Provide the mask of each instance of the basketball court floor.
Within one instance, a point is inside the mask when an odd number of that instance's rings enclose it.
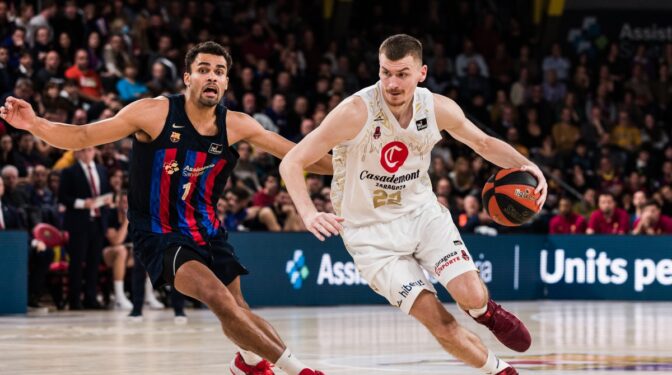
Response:
[[[229,374],[227,365],[236,350],[222,335],[216,318],[208,310],[188,310],[189,322],[185,325],[175,325],[171,310],[147,311],[143,323],[131,323],[121,311],[81,312],[57,312],[42,316],[18,317],[0,317],[0,374],[97,374]],[[533,336],[533,345],[527,353],[521,354],[506,350],[485,328],[478,326],[451,304],[447,307],[460,321],[483,338],[486,344],[519,369],[521,374],[672,374],[672,303],[650,303],[541,301],[504,304],[528,323]],[[307,363],[330,374],[479,374],[475,370],[465,367],[444,353],[421,325],[390,306],[323,307],[321,308],[272,308],[255,310],[276,327],[295,353]]]

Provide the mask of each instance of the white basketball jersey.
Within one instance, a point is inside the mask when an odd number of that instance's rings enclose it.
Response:
[[[427,203],[436,200],[428,173],[433,146],[442,138],[436,122],[433,94],[425,88],[416,88],[413,99],[413,116],[406,129],[402,128],[385,103],[380,82],[354,94],[362,98],[368,109],[368,117],[366,123],[354,139],[338,144],[333,151],[333,163],[334,173],[331,188],[332,204],[337,214],[345,219],[344,225],[355,227],[390,221],[415,210]]]

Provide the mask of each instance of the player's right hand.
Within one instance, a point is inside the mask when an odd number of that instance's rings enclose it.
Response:
[[[6,121],[14,127],[18,129],[29,130],[36,119],[36,115],[32,108],[32,106],[26,101],[9,96],[2,107],[0,107],[0,118]]]
[[[338,235],[343,229],[341,223],[345,220],[342,218],[330,213],[321,212],[317,212],[304,219],[304,223],[308,231],[314,234],[320,241],[324,241],[326,237],[331,237],[331,235]]]

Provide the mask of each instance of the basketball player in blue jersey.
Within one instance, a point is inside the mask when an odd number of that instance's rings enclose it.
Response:
[[[447,209],[439,204],[433,192],[428,173],[432,147],[442,138],[441,131],[445,131],[494,164],[504,168],[519,167],[532,173],[538,180],[536,205],[541,206],[545,201],[547,184],[539,168],[504,142],[488,136],[466,119],[461,109],[452,100],[416,86],[426,78],[427,66],[422,64],[422,45],[416,38],[401,34],[386,39],[379,48],[379,82],[358,92],[338,105],[325,119],[318,129],[312,132],[287,154],[279,168],[297,209],[308,229],[318,238],[340,234],[359,271],[374,291],[425,325],[443,347],[455,357],[487,374],[508,375],[518,374],[515,369],[495,356],[476,335],[463,328],[436,298],[436,291],[424,273],[423,268],[445,287],[459,306],[478,322],[488,327],[503,344],[516,351],[526,351],[531,345],[530,334],[522,322],[489,298],[487,289],[479,277],[473,261]],[[309,198],[302,172],[304,168],[319,160],[332,149],[334,175],[331,188],[333,206],[339,216],[317,211]]]
[[[74,150],[115,141],[134,134],[133,156],[130,167],[129,218],[133,233],[134,248],[156,286],[169,283],[182,293],[206,304],[220,320],[223,332],[241,349],[229,366],[233,375],[254,374],[273,374],[269,360],[289,375],[315,375],[323,372],[310,369],[292,354],[269,323],[251,312],[241,293],[239,276],[249,272],[240,264],[216,216],[216,203],[237,161],[237,152],[230,146],[242,140],[281,158],[295,145],[275,133],[267,131],[248,115],[228,110],[220,104],[228,84],[228,76],[232,63],[229,53],[216,42],[204,42],[191,49],[186,55],[184,79],[186,90],[184,95],[138,100],[123,108],[115,117],[83,126],[55,123],[36,116],[30,105],[25,101],[10,97],[0,109],[0,116],[16,128],[26,130],[56,147]],[[331,157],[326,156],[310,168],[314,173],[331,174]]]

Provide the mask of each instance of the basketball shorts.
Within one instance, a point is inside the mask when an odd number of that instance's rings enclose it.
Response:
[[[175,274],[181,265],[191,260],[198,261],[207,267],[226,285],[230,284],[237,276],[248,274],[248,270],[241,264],[235,253],[233,246],[227,242],[228,235],[226,231],[221,230],[204,245],[199,245],[189,237],[180,233],[166,233],[160,234],[138,230],[132,230],[134,247],[137,257],[145,268],[155,288],[167,284],[173,285]]]
[[[415,300],[423,289],[437,294],[427,275],[430,275],[443,286],[456,277],[466,272],[477,270],[470,254],[463,242],[448,210],[437,202],[431,202],[416,210],[392,221],[357,227],[344,228],[342,235],[346,248],[351,255],[362,277],[367,280],[371,288],[408,315]]]

